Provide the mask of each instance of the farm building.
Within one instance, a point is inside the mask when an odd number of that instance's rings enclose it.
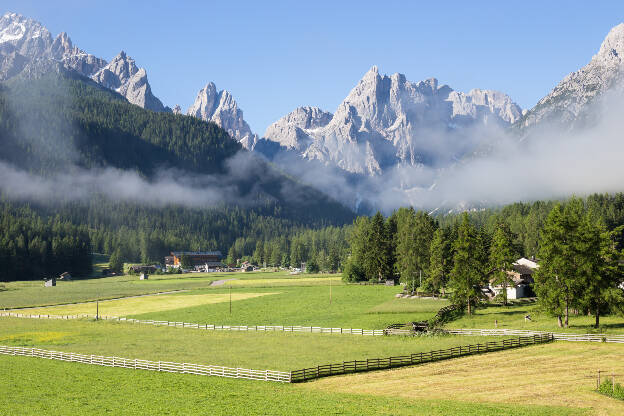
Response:
[[[47,278],[49,279],[45,279],[44,286],[47,287],[51,287],[56,286],[56,278]]]
[[[152,265],[133,265],[129,267],[129,272],[134,273],[140,274],[143,273],[152,274],[156,272],[158,268],[156,266]]]
[[[165,257],[165,262],[167,265],[168,257],[173,267],[180,267],[181,263],[181,256],[187,256],[190,260],[191,264],[195,267],[199,266],[211,269],[224,266],[221,261],[222,255],[220,251],[209,251],[201,252],[181,251],[179,252],[171,252],[170,256]]]
[[[507,271],[507,273],[511,278],[513,285],[507,287],[507,299],[516,299],[534,296],[532,286],[534,282],[533,275],[534,272],[539,266],[535,260],[531,260],[524,258],[522,258],[513,263],[512,270]],[[503,286],[499,284],[494,284],[490,281],[489,288],[493,295],[500,295],[503,289]]]

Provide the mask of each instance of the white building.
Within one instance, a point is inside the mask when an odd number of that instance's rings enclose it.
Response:
[[[522,258],[513,263],[513,269],[507,272],[511,279],[512,283],[506,288],[507,294],[507,299],[518,299],[533,296],[533,291],[531,286],[534,282],[532,275],[539,266],[536,261],[524,258]],[[489,288],[494,295],[500,295],[503,290],[503,285],[499,284],[494,285],[490,280]]]

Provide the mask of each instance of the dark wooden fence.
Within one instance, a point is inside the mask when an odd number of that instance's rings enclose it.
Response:
[[[383,369],[427,363],[458,357],[502,350],[549,342],[553,341],[552,334],[538,334],[531,336],[526,336],[478,344],[464,345],[441,350],[436,350],[400,356],[381,358],[375,358],[363,360],[346,361],[341,363],[322,365],[302,369],[291,372],[291,382],[296,383],[328,376]]]

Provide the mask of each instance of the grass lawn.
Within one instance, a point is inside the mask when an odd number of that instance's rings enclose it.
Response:
[[[332,414],[355,415],[461,415],[484,416],[502,415],[519,416],[545,416],[581,414],[564,408],[498,404],[483,404],[444,400],[397,399],[375,396],[314,391],[303,386],[176,374],[150,372],[93,366],[24,357],[0,356],[0,379],[3,389],[0,399],[1,413],[9,415],[63,415],[94,414],[135,415],[237,415],[321,415]]]
[[[416,321],[430,318],[442,307],[448,304],[447,300],[429,299],[398,299],[393,296],[399,291],[397,287],[361,285],[344,285],[331,287],[331,305],[328,286],[293,287],[289,286],[275,286],[267,288],[232,288],[232,293],[245,293],[250,291],[254,293],[280,292],[272,295],[242,300],[232,305],[232,314],[228,304],[206,304],[166,311],[132,315],[136,318],[232,325],[296,325],[372,329],[381,329],[392,323]],[[228,288],[212,288],[191,292],[195,293],[228,293]]]
[[[13,318],[0,318],[0,345],[19,346],[31,346],[69,352],[143,359],[218,365],[258,369],[268,369],[288,371],[306,367],[359,359],[394,356],[446,348],[480,342],[491,341],[491,338],[455,336],[409,337],[396,337],[270,332],[246,332],[212,331],[164,327],[136,324],[98,321],[74,320],[48,320]]]
[[[368,394],[407,399],[447,399],[451,397],[459,402],[476,403],[524,405],[561,405],[573,409],[586,409],[591,415],[624,415],[624,402],[604,396],[593,391],[596,385],[596,373],[598,369],[624,375],[624,345],[591,343],[556,342],[555,343],[499,352],[482,356],[465,357],[426,365],[402,368],[386,372],[365,373],[322,379],[301,386],[313,390],[362,394]]]
[[[599,318],[602,325],[596,330],[593,325],[596,319],[592,316],[578,315],[580,316],[571,315],[569,319],[570,328],[558,328],[556,318],[540,312],[536,304],[519,304],[505,307],[499,306],[493,306],[477,309],[476,313],[472,316],[465,315],[461,318],[448,324],[447,328],[495,328],[494,320],[497,320],[498,328],[519,329],[559,332],[592,333],[624,333],[624,317],[612,315]],[[526,322],[524,318],[527,314],[531,315],[531,321]]]

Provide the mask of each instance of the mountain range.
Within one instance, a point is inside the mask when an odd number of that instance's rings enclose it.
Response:
[[[412,83],[402,74],[383,75],[375,65],[358,82],[333,113],[316,107],[302,106],[271,124],[261,137],[252,131],[232,94],[226,90],[218,90],[214,83],[208,82],[199,92],[186,114],[218,125],[244,147],[265,157],[293,175],[297,175],[352,207],[360,205],[363,189],[379,187],[406,194],[416,189],[435,189],[438,178],[466,160],[489,152],[496,146],[497,134],[512,132],[520,143],[540,126],[555,126],[568,131],[586,126],[594,121],[590,107],[609,91],[622,91],[622,59],[624,52],[624,23],[609,32],[596,54],[586,66],[566,77],[531,109],[523,110],[505,93],[484,89],[473,89],[466,93],[457,91],[433,78]],[[0,80],[44,72],[47,66],[61,65],[121,95],[129,102],[149,110],[182,114],[180,105],[169,108],[153,95],[145,69],[137,66],[134,60],[122,51],[109,62],[88,53],[75,46],[65,32],[54,37],[38,22],[14,13],[6,13],[0,20]],[[352,189],[336,190],[336,182],[316,184],[313,179],[298,173],[306,171],[341,177],[341,185]]]

